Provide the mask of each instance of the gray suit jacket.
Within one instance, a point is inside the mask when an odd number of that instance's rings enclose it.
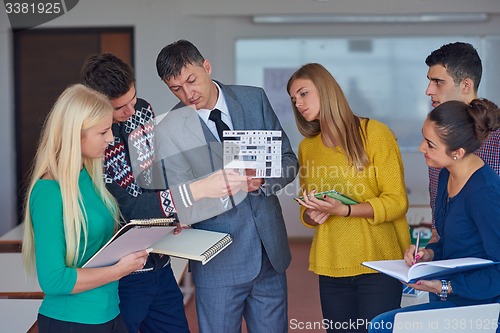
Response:
[[[204,266],[197,262],[192,262],[191,267],[196,285],[206,287],[220,287],[247,283],[256,277],[260,270],[264,248],[275,270],[281,273],[285,271],[291,260],[286,230],[279,201],[275,193],[294,180],[298,169],[298,161],[263,89],[255,87],[241,86],[226,86],[217,82],[223,91],[235,130],[282,130],[282,177],[266,179],[266,184],[263,188],[248,194],[240,192],[234,196],[235,207],[226,208],[220,199],[203,199],[195,202],[185,195],[182,190],[183,184],[201,179],[223,167],[222,146],[194,110],[179,104],[159,123],[156,130],[157,152],[163,160],[163,164],[181,222],[189,224],[200,221],[192,227],[203,229],[231,233],[234,243]]]

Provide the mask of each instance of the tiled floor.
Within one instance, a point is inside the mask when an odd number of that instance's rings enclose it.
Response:
[[[290,245],[292,256],[292,261],[290,266],[287,271],[289,304],[289,332],[302,332],[298,328],[300,324],[305,324],[309,322],[321,322],[322,318],[319,298],[318,283],[318,277],[307,269],[310,244],[310,240],[291,240]],[[198,333],[196,313],[194,297],[192,297],[186,306],[186,313],[190,327],[191,333]],[[308,330],[307,333],[324,333],[324,330]],[[244,327],[242,333],[248,332]]]

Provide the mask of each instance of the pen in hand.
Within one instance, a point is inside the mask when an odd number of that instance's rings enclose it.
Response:
[[[420,236],[420,232],[418,232],[417,235],[416,242],[415,246],[414,259],[413,263],[416,263],[417,259],[420,259],[418,258],[417,257],[417,256],[419,249]]]

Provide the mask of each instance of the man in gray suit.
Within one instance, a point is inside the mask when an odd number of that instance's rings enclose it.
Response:
[[[211,65],[193,44],[184,40],[180,40],[163,48],[157,58],[157,69],[159,75],[180,102],[162,121],[157,128],[161,149],[165,149],[167,176],[172,188],[177,188],[185,199],[177,210],[181,219],[191,223],[202,220],[191,227],[230,233],[234,243],[204,266],[196,262],[190,262],[196,289],[196,302],[200,332],[240,332],[244,317],[249,332],[288,332],[286,271],[291,259],[286,230],[279,201],[275,193],[294,180],[298,169],[297,159],[264,91],[257,87],[226,85],[211,79]],[[217,199],[190,200],[190,191],[174,185],[193,179],[198,179],[223,168],[222,147],[216,123],[220,118],[230,130],[282,130],[282,176],[278,178],[249,178],[247,188],[233,195]],[[213,109],[220,110],[219,119],[211,117]],[[204,219],[209,213],[220,212],[216,217]]]

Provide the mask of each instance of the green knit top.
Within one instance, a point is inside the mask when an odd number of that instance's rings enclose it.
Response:
[[[77,278],[77,271],[75,267],[68,267],[65,262],[66,248],[63,219],[62,197],[58,182],[53,180],[38,180],[32,191],[30,201],[32,221],[34,232],[37,274],[39,283],[45,296],[38,313],[58,320],[88,324],[100,324],[111,320],[119,314],[118,282],[117,281],[83,292],[72,294]],[[88,232],[88,241],[86,249],[82,234],[79,251],[80,259],[76,267],[80,267],[112,237],[114,230],[114,220],[96,191],[87,170],[83,168],[79,177],[79,186],[87,214]]]

